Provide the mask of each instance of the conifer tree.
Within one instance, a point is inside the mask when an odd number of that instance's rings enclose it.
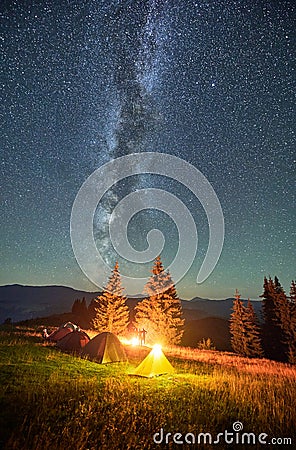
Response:
[[[177,295],[176,289],[169,272],[164,270],[160,256],[156,258],[152,271],[152,274],[145,286],[144,293],[149,296],[136,305],[136,323],[139,328],[144,328],[147,332],[147,342],[154,343],[159,342],[163,344],[176,344],[180,343],[183,333],[183,329],[184,321],[182,317],[182,308],[181,303]]]
[[[268,280],[265,275],[263,286],[263,292],[261,296],[262,300],[262,309],[264,322],[263,327],[263,345],[264,351],[267,357],[273,359],[277,359],[278,351],[278,343],[280,340],[280,330],[277,324],[277,319],[275,311],[276,307],[274,299],[274,285],[273,281],[270,276]]]
[[[290,298],[291,304],[295,306],[296,308],[296,283],[293,279],[291,283],[290,294]]]
[[[126,331],[129,321],[129,312],[126,303],[126,298],[123,294],[123,288],[121,284],[121,278],[120,276],[118,262],[116,263],[107,285],[100,296],[95,299],[92,306],[95,314],[95,316],[92,321],[93,328],[101,333],[107,331],[119,335]]]
[[[84,314],[87,312],[87,308],[86,299],[84,296],[81,302],[81,313]]]
[[[292,280],[290,290],[290,301],[291,315],[293,328],[294,329],[296,334],[296,284],[294,280]]]
[[[282,332],[281,341],[284,346],[284,350],[287,357],[288,357],[290,340],[292,335],[291,334],[291,312],[290,303],[277,277],[275,277],[274,286],[275,284],[275,295],[276,313]]]
[[[101,294],[95,298],[91,299],[91,300],[88,306],[88,309],[89,325],[91,329],[93,325],[93,319],[94,319],[96,315],[96,311],[95,309],[97,305],[97,300],[100,296]]]
[[[296,364],[296,284],[294,280],[293,279],[291,283],[290,294],[290,300],[289,304],[290,310],[290,323],[291,321],[290,332],[288,350],[288,361],[293,364]]]
[[[263,351],[261,341],[261,335],[260,328],[257,317],[255,313],[254,308],[249,298],[248,300],[247,306],[245,309],[245,315],[246,337],[246,356],[251,357],[263,357]]]
[[[233,311],[230,317],[230,324],[231,344],[233,349],[235,353],[242,355],[247,355],[246,327],[246,323],[245,325],[246,317],[245,308],[241,299],[240,298],[241,296],[236,288],[234,303],[233,301]]]
[[[78,299],[75,300],[72,306],[72,313],[75,317],[74,319],[77,324],[82,327],[88,327],[89,325],[89,317],[88,310],[85,297],[84,296],[82,300]]]
[[[73,304],[72,307],[71,311],[73,315],[74,314],[78,314],[77,313],[79,310],[80,300],[78,299],[76,299]]]
[[[236,288],[234,303],[233,304],[233,311],[231,315],[230,322],[231,343],[234,351],[239,354],[249,357],[262,357],[263,353],[261,344],[260,329],[254,309],[250,299],[248,299],[247,307],[244,306],[243,302],[240,298],[241,296]]]
[[[72,313],[82,317],[85,318],[88,314],[86,302],[86,300],[84,296],[82,300],[78,299],[75,300],[72,306]]]
[[[264,291],[261,296],[262,300],[262,307],[264,320],[263,331],[263,345],[265,353],[268,358],[283,361],[287,359],[287,342],[284,330],[287,330],[288,316],[287,299],[277,277],[273,281],[270,276],[268,280],[265,276],[264,281]]]

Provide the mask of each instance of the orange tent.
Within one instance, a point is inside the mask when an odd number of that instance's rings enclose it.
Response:
[[[55,342],[57,342],[68,334],[73,332],[73,329],[69,327],[62,327],[54,331],[48,336],[48,340]]]
[[[90,340],[89,336],[84,331],[80,330],[78,331],[74,331],[67,334],[61,339],[57,342],[57,347],[61,349],[63,351],[73,353],[80,353],[82,349]]]

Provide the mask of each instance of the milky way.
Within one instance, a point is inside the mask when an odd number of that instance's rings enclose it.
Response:
[[[111,79],[110,87],[113,94],[115,107],[111,108],[113,115],[112,124],[106,136],[107,152],[111,158],[116,158],[130,153],[146,151],[148,143],[155,131],[159,119],[153,96],[153,87],[160,79],[162,66],[164,65],[163,43],[165,39],[164,16],[164,3],[151,0],[146,2],[136,1],[118,6],[111,9],[108,25],[111,31],[106,51],[110,55],[111,63],[110,75]],[[111,263],[114,257],[108,231],[110,216],[119,199],[118,187],[107,192],[104,201],[100,203],[94,221],[94,233],[98,247],[103,254],[107,262]],[[131,180],[125,182],[124,191],[126,193],[141,187],[141,181],[138,175]],[[143,227],[141,220],[137,227]]]
[[[256,298],[261,294],[263,276],[277,274],[286,290],[295,274],[295,165],[295,7],[293,1],[176,1],[97,1],[55,1],[27,2],[16,0],[1,2],[3,64],[1,115],[2,124],[1,201],[1,249],[2,257],[1,284],[60,284],[85,289],[95,289],[79,269],[71,247],[69,226],[72,204],[81,185],[94,170],[113,158],[133,152],[157,151],[179,156],[197,167],[209,180],[220,200],[225,220],[225,245],[217,267],[206,282],[197,287],[195,278],[205,253],[208,240],[207,220],[199,203],[185,188],[164,179],[142,176],[115,186],[98,208],[95,220],[95,238],[113,264],[115,257],[105,237],[106,220],[114,204],[130,190],[151,186],[167,190],[181,198],[191,211],[199,230],[199,251],[191,270],[177,287],[180,295],[188,299],[196,295],[213,298],[231,297],[236,286],[244,297]],[[172,222],[164,214],[146,211],[130,225],[130,242],[140,249],[145,247],[145,234],[157,224],[167,238],[162,256],[166,264],[170,262],[176,249],[177,232]]]

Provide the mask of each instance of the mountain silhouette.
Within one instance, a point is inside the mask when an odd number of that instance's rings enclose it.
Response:
[[[72,311],[71,310],[73,303],[76,299],[81,299],[85,296],[87,304],[94,298],[100,294],[100,291],[94,292],[79,291],[69,287],[59,286],[26,286],[15,284],[14,285],[0,286],[0,323],[10,316],[13,322],[33,318],[40,317]],[[224,300],[213,300],[196,297],[191,300],[181,300],[184,316],[186,321],[197,320],[208,317],[216,317],[228,319],[230,315],[233,301],[231,297]],[[144,296],[141,295],[129,297],[127,303],[131,310]],[[257,314],[260,318],[261,301],[252,301],[253,305]]]

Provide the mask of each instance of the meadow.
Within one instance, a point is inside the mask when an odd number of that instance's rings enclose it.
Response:
[[[227,353],[178,347],[167,348],[165,352],[176,370],[175,374],[150,379],[135,377],[129,375],[149,350],[139,348],[127,347],[129,362],[103,365],[60,352],[54,345],[43,341],[40,331],[32,327],[0,327],[0,448],[12,450],[58,449],[92,450],[176,448],[263,448],[267,446],[258,442],[258,435],[263,433],[267,436],[261,438],[275,447],[296,446],[296,367],[266,360],[252,360]],[[241,443],[243,432],[256,434],[256,444]],[[226,443],[222,435],[216,445],[217,435],[226,431],[232,434],[237,443]],[[156,444],[152,437],[164,429],[163,445]],[[203,443],[205,437],[199,433],[211,433],[213,444]],[[234,432],[232,424],[239,421],[243,426],[243,430]],[[162,434],[158,434],[156,440],[160,440]],[[191,445],[194,436],[196,444]],[[181,433],[175,438],[173,433]]]

